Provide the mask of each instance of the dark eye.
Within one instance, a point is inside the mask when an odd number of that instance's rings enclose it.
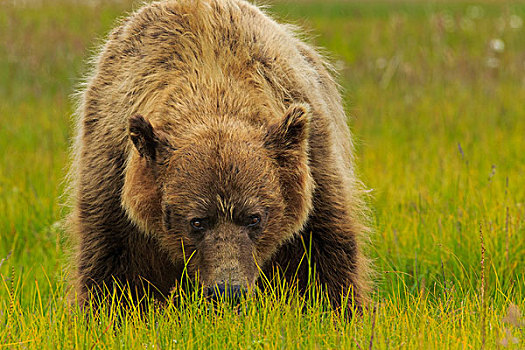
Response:
[[[198,230],[204,230],[206,227],[206,219],[200,218],[195,218],[191,220],[190,223],[193,229]]]
[[[246,226],[251,227],[255,227],[259,225],[261,221],[261,216],[257,214],[256,214],[248,217],[246,224]]]

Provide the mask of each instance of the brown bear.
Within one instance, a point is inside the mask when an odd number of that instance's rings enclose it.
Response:
[[[277,23],[256,7],[243,0],[172,0],[148,4],[118,24],[97,56],[93,70],[80,95],[71,187],[73,202],[71,229],[78,239],[76,262],[78,296],[82,302],[119,282],[127,287],[135,298],[150,294],[161,299],[178,283],[185,268],[206,288],[217,288],[226,284],[241,289],[256,285],[263,274],[269,281],[277,273],[298,284],[299,290],[305,291],[312,265],[315,269],[315,280],[327,294],[334,307],[340,307],[344,296],[362,306],[369,292],[368,263],[362,252],[361,238],[367,231],[361,186],[355,175],[351,140],[341,99],[329,65],[314,49],[300,40],[291,27]]]

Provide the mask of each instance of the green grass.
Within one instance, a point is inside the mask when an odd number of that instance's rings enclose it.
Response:
[[[368,249],[378,273],[374,303],[377,311],[345,321],[327,310],[320,301],[302,313],[303,300],[297,297],[285,302],[270,295],[249,301],[240,312],[221,304],[217,312],[209,312],[210,305],[193,294],[182,306],[152,307],[141,320],[136,312],[118,317],[119,307],[95,321],[74,308],[70,309],[66,300],[70,245],[58,222],[65,216],[60,206],[71,135],[72,104],[69,98],[86,69],[85,60],[112,26],[115,18],[134,7],[125,1],[91,6],[60,1],[27,6],[4,4],[0,13],[0,310],[0,348],[230,348],[368,348],[371,342],[374,348],[481,348],[521,348],[525,347],[524,317],[505,317],[511,304],[525,313],[525,39],[525,4],[493,1],[477,3],[419,2],[308,2],[277,3],[271,11],[279,18],[304,26],[313,38],[312,42],[327,49],[339,72],[355,138],[361,177],[372,190],[374,232]],[[483,234],[485,253],[485,308],[481,303],[481,255],[480,230]],[[496,51],[490,44],[502,39],[504,50]]]

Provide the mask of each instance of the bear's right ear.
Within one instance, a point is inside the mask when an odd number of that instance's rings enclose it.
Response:
[[[167,141],[156,133],[151,124],[145,118],[140,115],[135,115],[129,119],[129,134],[130,138],[141,157],[145,158],[149,161],[156,161],[166,148],[170,147]]]

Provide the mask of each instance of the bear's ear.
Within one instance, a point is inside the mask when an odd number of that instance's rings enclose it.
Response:
[[[307,146],[307,141],[309,134],[309,117],[308,106],[301,104],[293,104],[286,112],[283,119],[278,123],[270,126],[265,138],[265,145],[270,151],[276,155],[278,162],[282,165],[291,159],[290,157],[294,158],[303,156]]]
[[[294,232],[297,232],[305,222],[312,207],[312,196],[314,185],[313,178],[310,171],[309,160],[309,151],[310,113],[307,105],[298,104],[294,104],[286,111],[282,120],[270,127],[265,137],[265,146],[279,167],[278,172],[279,181],[281,185],[282,193],[284,199],[287,207],[286,212],[293,226]]]
[[[141,157],[145,158],[149,161],[156,161],[164,152],[169,147],[169,143],[154,130],[152,125],[145,118],[140,115],[135,115],[129,119],[129,134],[130,138]]]

